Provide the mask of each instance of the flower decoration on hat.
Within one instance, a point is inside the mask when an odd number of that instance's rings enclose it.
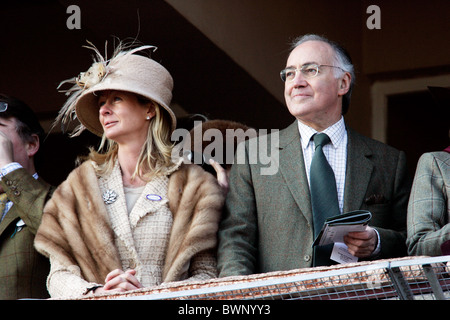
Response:
[[[103,62],[96,62],[89,68],[87,72],[82,72],[76,79],[76,81],[77,85],[84,89],[87,89],[96,84],[102,81],[102,80],[106,74],[106,68]]]
[[[103,82],[108,76],[116,71],[113,66],[118,59],[136,52],[148,49],[152,49],[153,52],[158,48],[150,45],[145,45],[129,50],[127,46],[120,42],[116,48],[111,58],[107,59],[106,49],[107,47],[107,41],[105,44],[105,58],[91,42],[87,41],[90,46],[82,46],[95,52],[94,58],[94,62],[86,72],[81,72],[78,76],[61,82],[57,88],[58,89],[65,84],[69,83],[74,85],[72,87],[66,90],[60,90],[60,92],[64,92],[69,97],[59,112],[54,124],[61,123],[62,131],[66,131],[64,126],[77,118],[76,113],[76,104],[78,99],[87,91],[95,90],[95,86]],[[72,137],[81,134],[86,128],[81,122],[74,130],[71,135]]]

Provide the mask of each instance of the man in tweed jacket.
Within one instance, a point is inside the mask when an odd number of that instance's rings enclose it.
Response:
[[[324,132],[330,135],[332,145],[324,146],[324,151],[335,173],[341,213],[364,208],[374,215],[366,232],[348,234],[344,240],[353,255],[363,259],[387,258],[406,255],[406,210],[410,189],[410,181],[407,177],[405,153],[363,136],[346,127],[343,116],[347,111],[354,74],[350,60],[343,49],[323,38],[313,35],[299,39],[289,57],[286,68],[282,73],[282,78],[285,82],[285,97],[289,112],[298,119],[287,128],[279,132],[279,146],[270,146],[271,137],[258,137],[268,143],[267,150],[257,150],[264,154],[279,155],[272,160],[279,165],[277,172],[271,175],[261,175],[261,169],[268,166],[262,163],[250,163],[249,142],[245,146],[245,160],[233,165],[230,177],[230,186],[226,201],[223,220],[219,232],[218,265],[220,277],[309,267],[313,266],[313,217],[310,199],[309,180],[309,165],[313,154],[310,138],[315,132]]]
[[[37,176],[34,163],[34,156],[38,152],[40,144],[40,137],[43,131],[31,109],[22,102],[7,96],[0,95],[1,110],[0,115],[0,193],[7,193],[8,201],[4,212],[0,213],[1,218],[0,227],[0,299],[39,298],[49,297],[45,283],[49,268],[49,261],[34,249],[33,244],[36,231],[41,221],[42,212],[44,205],[51,193],[52,187]]]

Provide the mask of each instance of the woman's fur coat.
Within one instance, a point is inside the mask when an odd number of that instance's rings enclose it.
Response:
[[[115,269],[122,268],[117,248],[115,244],[115,236],[99,184],[99,178],[91,161],[86,161],[72,172],[64,182],[57,189],[45,207],[41,225],[35,239],[35,246],[39,252],[68,268],[74,266],[79,267],[82,278],[89,282],[103,284],[107,274]],[[168,244],[162,278],[163,282],[182,280],[185,276],[193,255],[216,248],[217,240],[216,236],[224,199],[224,195],[215,178],[196,165],[182,163],[179,168],[170,175],[167,188],[168,206],[174,218]]]

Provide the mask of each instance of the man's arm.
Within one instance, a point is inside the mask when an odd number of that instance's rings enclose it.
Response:
[[[247,153],[245,164],[234,164],[231,168],[229,189],[224,208],[224,215],[219,229],[218,262],[219,276],[222,277],[236,275],[246,275],[255,273],[258,247],[257,240],[257,223],[255,199]]]

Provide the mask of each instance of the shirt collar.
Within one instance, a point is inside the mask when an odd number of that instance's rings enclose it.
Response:
[[[330,138],[333,147],[336,148],[343,142],[346,133],[346,129],[345,122],[343,116],[341,116],[340,120],[331,126],[327,128],[322,132],[327,134]],[[302,121],[297,121],[302,145],[305,150],[308,146],[311,141],[311,137],[318,132],[317,131],[301,122]]]

